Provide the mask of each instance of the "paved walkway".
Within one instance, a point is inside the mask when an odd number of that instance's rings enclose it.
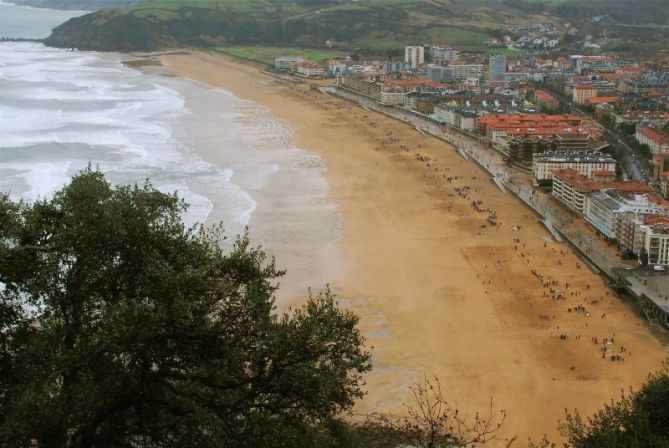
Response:
[[[538,190],[527,180],[522,179],[527,176],[507,166],[502,153],[481,141],[478,137],[432,121],[425,115],[420,115],[398,107],[380,105],[376,100],[342,89],[330,90],[326,93],[336,95],[357,103],[367,109],[379,112],[410,124],[418,130],[432,135],[454,145],[464,158],[474,160],[491,175],[492,180],[503,191],[508,191],[517,196],[544,219],[544,223],[553,234],[556,230],[583,254],[589,262],[608,276],[612,277],[614,268],[623,266],[617,257],[597,245],[597,238],[591,233],[572,225],[575,217],[571,211],[566,210],[548,195]]]

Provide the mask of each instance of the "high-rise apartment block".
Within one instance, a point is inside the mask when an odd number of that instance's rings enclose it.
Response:
[[[405,46],[405,62],[410,64],[412,68],[413,68],[424,63],[424,46]]]

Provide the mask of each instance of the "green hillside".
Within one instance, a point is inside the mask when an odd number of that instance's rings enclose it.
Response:
[[[48,45],[93,50],[111,50],[118,51],[151,50],[183,46],[225,47],[256,46],[290,47],[373,53],[397,53],[403,46],[413,43],[444,43],[466,51],[484,51],[483,42],[491,37],[501,37],[499,25],[515,23],[560,23],[568,18],[572,23],[587,22],[588,16],[606,12],[606,22],[618,23],[629,17],[636,21],[634,10],[639,8],[630,0],[618,0],[613,8],[609,3],[592,0],[585,5],[578,0],[148,0],[129,7],[102,11],[73,19],[55,29],[47,41]],[[647,0],[655,13],[662,10],[662,0]]]
[[[151,0],[128,8],[101,11],[72,20],[55,29],[46,43],[55,46],[97,50],[115,50],[119,51],[150,50],[187,45],[208,46],[268,45],[316,48],[351,49],[366,49],[370,51],[388,51],[412,43],[442,42],[468,49],[483,49],[482,42],[495,34],[494,29],[499,20],[507,16],[524,17],[521,13],[505,6],[497,0],[479,0],[462,5],[462,1],[388,0],[337,1],[333,0],[290,1],[280,0]]]

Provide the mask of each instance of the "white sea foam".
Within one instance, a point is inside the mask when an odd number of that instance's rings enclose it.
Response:
[[[248,193],[233,182],[234,166],[223,167],[205,162],[181,141],[172,136],[174,122],[190,114],[177,91],[160,84],[156,78],[141,76],[137,71],[123,67],[116,59],[88,53],[70,52],[27,43],[1,43],[0,48],[0,190],[9,191],[13,197],[31,201],[41,197],[48,197],[65,184],[72,175],[90,163],[99,166],[113,183],[141,183],[148,177],[159,190],[170,192],[176,191],[191,205],[184,220],[187,225],[205,221],[213,206],[212,196],[223,209],[221,214],[230,233],[239,233],[249,221],[256,204]],[[258,170],[261,179],[277,167],[260,166]]]

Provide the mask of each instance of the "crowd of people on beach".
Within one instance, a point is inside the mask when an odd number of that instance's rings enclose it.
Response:
[[[490,292],[511,293],[517,299],[528,300],[527,307],[552,308],[553,312],[541,311],[537,313],[542,328],[549,330],[553,328],[557,328],[557,333],[550,332],[561,341],[581,341],[581,334],[577,334],[570,338],[570,332],[574,332],[576,328],[573,318],[565,319],[566,325],[559,326],[560,312],[554,308],[560,303],[568,303],[573,300],[578,300],[578,304],[565,306],[564,311],[565,315],[580,316],[584,318],[584,332],[595,332],[594,325],[589,327],[592,322],[593,309],[604,301],[604,294],[594,298],[590,283],[578,288],[573,273],[567,281],[563,275],[556,275],[543,274],[539,266],[545,266],[549,263],[555,268],[563,270],[569,256],[567,249],[544,240],[543,245],[532,244],[523,237],[523,223],[506,228],[515,233],[511,246],[523,265],[532,266],[530,273],[538,282],[541,295],[528,294],[525,285],[509,284],[504,280],[502,285],[493,282],[496,276],[482,279],[484,293],[489,295]],[[463,207],[467,205],[478,214],[488,214],[478,227],[478,235],[483,235],[482,229],[488,227],[500,227],[503,223],[499,218],[496,210],[486,205],[482,199],[478,197],[479,190],[476,186],[477,176],[448,175],[440,173],[446,195],[459,200]],[[440,171],[437,161],[423,152],[420,144],[414,147],[397,133],[387,129],[378,139],[381,148],[396,147],[399,151],[413,154],[416,161],[423,165],[426,170],[433,173]],[[614,337],[591,336],[592,345],[598,345],[602,358],[617,362],[625,361],[624,355],[631,356],[627,348],[621,345],[618,350],[614,350]],[[508,258],[498,257],[494,264],[484,264],[487,272],[489,265],[495,266],[493,273],[499,273],[509,269]],[[452,136],[448,138],[455,144],[464,148],[465,138]],[[579,358],[573,358],[566,366],[571,370],[576,370]],[[366,115],[356,118],[369,127],[371,121]],[[468,154],[472,155],[472,151],[480,149],[475,145],[470,144]],[[537,299],[548,299],[556,305],[548,305]],[[574,261],[573,268],[581,269],[580,263]],[[600,319],[606,319],[606,312],[601,312]],[[534,216],[525,214],[524,219],[530,219]],[[540,252],[542,246],[545,253],[533,253],[533,251]],[[441,168],[442,173],[447,171],[451,168]],[[530,196],[537,194],[533,189]]]

